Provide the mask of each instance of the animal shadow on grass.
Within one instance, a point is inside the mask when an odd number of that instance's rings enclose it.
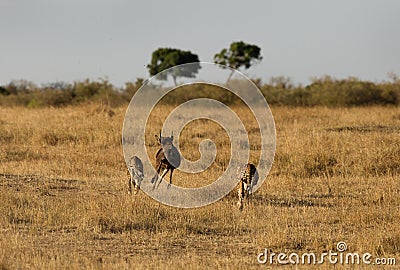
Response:
[[[393,126],[373,125],[367,125],[363,126],[347,126],[331,128],[326,129],[327,131],[332,132],[358,132],[362,133],[373,132],[388,132],[386,133],[396,132],[400,131],[400,126]]]
[[[326,199],[332,198],[332,195],[328,194],[322,194],[318,195],[312,195],[304,197],[282,197],[271,195],[264,196],[260,195],[252,195],[251,202],[257,205],[267,205],[279,207],[321,207],[328,208],[333,207],[333,203],[328,202],[323,200]]]

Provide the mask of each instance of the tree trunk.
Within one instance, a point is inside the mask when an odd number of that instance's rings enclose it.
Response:
[[[172,75],[173,81],[175,86],[177,86],[176,76],[174,75]]]
[[[231,73],[229,75],[226,83],[228,83],[233,75],[235,71],[235,70],[232,69]]]

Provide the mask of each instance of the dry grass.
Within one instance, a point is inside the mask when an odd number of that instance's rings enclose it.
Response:
[[[273,107],[277,130],[277,150],[274,165],[268,178],[241,213],[235,207],[235,193],[214,204],[197,209],[177,209],[161,205],[142,193],[132,197],[127,194],[126,174],[121,145],[121,132],[125,108],[110,109],[95,104],[58,109],[48,108],[31,110],[23,108],[0,108],[0,269],[147,269],[151,268],[174,269],[190,269],[225,268],[234,269],[259,268],[256,255],[267,247],[276,252],[322,252],[334,249],[338,241],[346,241],[350,251],[368,252],[381,257],[395,257],[400,264],[400,109],[395,107],[375,107],[338,109]],[[220,152],[212,169],[197,176],[176,172],[176,183],[183,186],[198,186],[221,174],[228,159],[226,155],[229,143],[214,124],[204,121],[198,125],[192,124],[184,130],[184,154],[187,158],[198,159],[198,142],[205,138],[215,140]],[[157,146],[152,139],[171,107],[160,107],[162,114],[154,116],[147,143],[150,154],[155,153]],[[236,108],[247,122],[253,146],[252,161],[257,158],[257,134],[252,118],[244,108]],[[306,269],[318,269],[322,267],[310,266]],[[336,270],[346,267],[337,265]]]

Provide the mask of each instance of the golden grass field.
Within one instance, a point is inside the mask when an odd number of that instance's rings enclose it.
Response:
[[[179,209],[162,205],[140,192],[135,196],[128,195],[126,168],[122,151],[121,134],[126,107],[110,108],[95,103],[61,108],[28,109],[24,108],[0,108],[0,269],[220,269],[269,269],[271,265],[259,265],[256,256],[266,248],[276,252],[311,252],[320,253],[335,249],[338,241],[345,241],[350,252],[369,252],[375,257],[396,258],[397,268],[400,263],[400,107],[326,108],[322,107],[306,108],[272,107],[277,133],[277,147],[274,164],[266,181],[240,212],[236,207],[236,190],[215,204],[195,209]],[[229,142],[216,125],[203,120],[199,125],[191,124],[183,132],[184,157],[195,160],[199,158],[198,143],[205,138],[215,140],[219,153],[215,163],[210,169],[198,176],[175,172],[174,177],[175,184],[191,187],[209,183],[222,173],[228,159]],[[153,115],[146,139],[150,156],[154,156],[158,146],[153,139],[160,129],[163,119],[171,107],[159,106],[159,114]],[[236,106],[247,125],[252,145],[251,161],[255,162],[259,148],[254,120],[247,110]],[[326,269],[334,267],[327,262],[323,265],[297,265],[301,269]],[[334,269],[345,269],[350,266],[337,264]]]

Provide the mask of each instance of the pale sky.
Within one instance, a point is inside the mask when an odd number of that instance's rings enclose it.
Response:
[[[210,0],[194,1],[184,1],[80,0],[0,0],[0,86],[13,80],[26,79],[39,85],[58,81],[71,82],[76,80],[106,78],[117,87],[134,80],[138,77],[149,78],[146,66],[150,61],[152,52],[160,47],[170,47],[189,50],[199,55],[201,61],[213,62],[213,55],[233,42],[241,40],[258,45],[264,58],[262,62],[244,72],[249,78],[261,78],[266,83],[271,76],[288,76],[296,83],[308,84],[311,77],[329,75],[339,78],[355,77],[376,82],[387,80],[389,71],[400,76],[400,0],[316,0],[214,1]]]

